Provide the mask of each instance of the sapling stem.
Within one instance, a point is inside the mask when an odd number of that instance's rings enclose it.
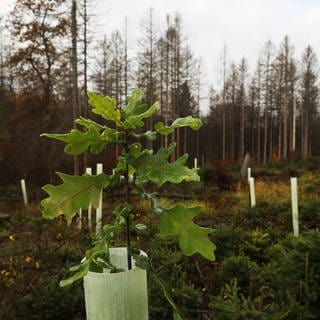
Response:
[[[126,220],[126,237],[128,252],[128,270],[130,270],[132,269],[131,256],[129,252],[130,244],[131,246],[130,229],[130,222],[131,224],[130,217],[130,211],[127,215]],[[128,169],[128,163],[127,165],[125,178],[126,188],[126,200],[128,204],[130,204],[131,196],[131,188],[129,180]]]
[[[126,239],[128,251],[127,252],[128,266],[128,270],[132,270],[132,265],[131,256],[129,252],[130,244],[131,246],[130,229],[130,222],[131,224],[130,217],[130,213],[129,211],[126,217]],[[126,159],[125,180],[126,197],[126,201],[130,206],[131,196],[131,187],[129,179],[129,167],[128,160]],[[128,145],[129,135],[127,131],[126,132],[126,141],[124,145],[125,153],[126,157],[128,157],[129,151]]]

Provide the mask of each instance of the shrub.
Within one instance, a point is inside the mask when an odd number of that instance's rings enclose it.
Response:
[[[220,279],[223,283],[230,283],[236,279],[237,283],[242,287],[249,287],[250,278],[254,275],[257,270],[257,265],[251,261],[249,257],[245,256],[230,256],[223,261],[219,268],[218,274]]]
[[[24,319],[37,320],[57,320],[55,319],[64,320],[75,319],[82,313],[84,307],[82,303],[83,299],[83,290],[81,285],[78,285],[77,288],[59,288],[56,279],[46,279],[49,281],[43,283],[38,287],[32,287],[30,292],[18,301],[17,307],[18,305],[19,314],[23,315]]]
[[[239,288],[237,280],[233,280],[230,284],[226,284],[220,295],[212,298],[211,301],[210,306],[213,310],[213,314],[211,319],[216,320],[279,320],[281,315],[276,306],[272,302],[268,302],[269,296],[264,292],[264,288],[262,287],[259,294],[255,296],[245,295],[241,293],[241,289]]]
[[[226,163],[222,161],[217,161],[219,162],[216,162],[214,167],[215,177],[215,181],[220,190],[230,190],[232,189],[234,184],[234,180],[232,176],[229,172],[227,168]]]
[[[318,200],[309,200],[303,202],[300,207],[300,211],[299,216],[300,222],[304,224],[306,226],[304,227],[312,228],[316,227],[320,225],[320,201]]]
[[[291,235],[274,246],[270,248],[270,263],[264,268],[258,283],[267,283],[272,293],[274,303],[278,305],[286,316],[282,319],[320,319],[320,309],[319,305],[320,297],[320,263],[320,254],[319,250],[320,242],[320,234],[319,230],[312,230],[305,233],[299,238],[294,237]]]
[[[240,247],[244,240],[243,237],[243,233],[241,229],[232,227],[227,225],[220,225],[214,232],[212,236],[214,241],[217,246],[216,253],[216,257],[218,261],[228,257],[240,253]]]

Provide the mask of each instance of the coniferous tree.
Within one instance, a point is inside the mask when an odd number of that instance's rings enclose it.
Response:
[[[318,82],[317,63],[315,54],[311,46],[307,46],[303,52],[302,61],[302,65],[300,85],[301,107],[300,117],[301,117],[300,124],[301,122],[301,155],[304,157],[311,156],[312,154],[311,138],[312,126],[312,119],[316,119],[319,94]]]
[[[240,110],[239,117],[240,122],[239,135],[239,159],[243,159],[245,151],[245,139],[246,107],[246,81],[248,68],[246,59],[242,58],[239,65],[239,89],[238,94],[239,112]]]
[[[262,156],[263,160],[263,164],[267,164],[268,154],[268,140],[271,147],[271,152],[269,152],[271,158],[272,152],[272,128],[270,124],[270,121],[272,117],[272,72],[273,50],[273,45],[271,41],[267,41],[265,44],[260,57],[262,71],[262,83],[261,92],[263,108],[263,154]]]
[[[276,105],[278,113],[278,148],[280,157],[286,159],[289,154],[290,121],[291,107],[290,100],[292,100],[290,94],[290,87],[294,86],[293,82],[295,81],[293,56],[293,47],[290,42],[288,36],[285,36],[280,46],[279,52],[277,56],[274,64],[276,71],[277,80],[278,84],[277,91],[277,98]]]
[[[255,92],[253,102],[253,106],[255,110],[253,110],[254,114],[254,118],[255,122],[254,127],[256,127],[256,131],[252,130],[252,141],[254,141],[254,137],[256,136],[256,146],[255,146],[257,162],[259,163],[261,160],[261,114],[262,98],[261,94],[262,88],[262,67],[260,59],[259,59],[257,63],[257,67],[255,73],[254,80],[255,78],[254,84],[254,88]]]
[[[147,12],[147,16],[143,18],[140,25],[142,32],[142,36],[139,40],[138,66],[137,75],[137,86],[144,92],[147,105],[150,105],[158,99],[156,87],[157,79],[156,80],[157,70],[156,72],[157,66],[156,51],[157,33],[154,22],[154,11],[151,7]],[[152,117],[147,121],[148,130],[152,130],[153,126],[153,119]],[[152,141],[148,141],[148,147],[152,149]]]
[[[96,91],[105,96],[110,95],[111,89],[111,81],[112,81],[110,69],[112,57],[111,44],[111,40],[110,42],[106,35],[105,35],[102,40],[97,43],[96,49],[97,55],[95,63],[96,64],[94,72],[92,78]]]
[[[238,110],[237,103],[237,91],[239,78],[239,74],[236,66],[233,62],[231,65],[231,70],[228,82],[229,94],[230,113],[231,133],[231,140],[230,149],[231,147],[230,156],[231,160],[236,160],[236,157],[238,144],[236,141],[236,129],[238,128],[238,124],[237,111]]]

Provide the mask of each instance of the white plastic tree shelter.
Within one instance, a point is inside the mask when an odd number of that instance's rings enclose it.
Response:
[[[194,168],[197,169],[198,169],[197,160],[197,158],[194,158]]]
[[[97,235],[101,233],[102,227],[102,197],[103,193],[101,189],[99,205],[97,209],[96,210],[96,233]],[[103,173],[103,165],[102,163],[98,163],[96,169],[96,173],[97,175]]]
[[[23,179],[20,180],[22,192],[24,204],[26,206],[28,206],[28,199],[26,187],[25,180]]]
[[[254,178],[252,177],[250,177],[249,180],[250,197],[251,207],[253,208],[256,204],[255,187],[254,182]]]
[[[249,183],[249,179],[251,178],[251,169],[249,166],[247,170],[248,176],[248,181]]]
[[[77,226],[80,231],[82,228],[82,209],[80,208],[78,213]],[[90,203],[88,210],[88,227],[90,231],[92,226],[91,219],[92,206]],[[92,169],[90,168],[86,168],[86,173],[92,175]]]
[[[299,227],[298,208],[298,200],[297,183],[297,179],[296,177],[292,177],[291,180],[291,197],[292,209],[293,233],[295,237],[299,237]]]
[[[84,288],[87,320],[148,320],[148,307],[147,280],[146,271],[136,267],[133,260],[133,270],[128,270],[127,259],[127,248],[110,248],[110,259],[113,264],[119,268],[126,270],[118,273],[97,273],[89,271],[84,278]]]
[[[90,202],[88,209],[88,228],[91,232],[92,228],[92,205]],[[88,167],[87,169],[86,167],[86,172],[87,174],[92,175],[92,168]]]

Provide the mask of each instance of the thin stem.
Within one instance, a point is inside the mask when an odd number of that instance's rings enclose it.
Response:
[[[130,244],[131,246],[130,229],[130,225],[131,223],[130,218],[130,214],[129,212],[126,218],[126,238],[128,254],[127,256],[128,262],[128,270],[132,270],[132,265],[131,256],[129,252]],[[126,161],[125,180],[126,197],[126,201],[130,206],[131,196],[131,187],[129,179],[129,165],[127,159]],[[128,147],[128,143],[129,135],[127,131],[126,133],[126,142],[124,145],[125,152],[127,157],[129,152]]]

